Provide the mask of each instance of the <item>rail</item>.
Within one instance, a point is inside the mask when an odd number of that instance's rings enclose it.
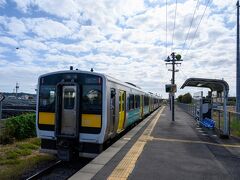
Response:
[[[229,120],[229,134],[232,136],[236,137],[240,137],[240,113],[239,113],[232,111],[227,111],[227,113]],[[224,121],[223,109],[221,109],[213,108],[212,113],[212,117],[215,122],[215,129],[223,133]],[[193,117],[195,117],[196,110],[196,106],[192,104],[177,103],[178,107],[179,107],[184,111]]]
[[[56,162],[48,167],[47,167],[44,169],[40,171],[28,178],[25,180],[34,180],[39,179],[45,175],[49,173],[55,168],[59,166],[61,166],[59,165],[63,162],[60,160]]]

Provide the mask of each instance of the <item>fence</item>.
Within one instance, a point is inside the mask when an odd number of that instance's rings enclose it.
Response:
[[[177,105],[187,113],[193,117],[195,117],[196,110],[196,106],[192,104],[177,103]]]
[[[229,120],[228,122],[229,130],[229,134],[236,137],[240,137],[240,113],[235,112],[231,111],[227,111],[228,114],[227,115]],[[223,131],[224,123],[224,114],[222,109],[213,109],[213,116],[212,116],[215,121],[216,125],[215,126],[218,130]]]
[[[2,109],[2,118],[5,118],[3,119],[8,118],[14,116],[16,116],[27,113],[32,113],[36,112],[35,110],[31,109]]]
[[[235,112],[231,111],[227,111],[228,115],[229,123],[229,134],[236,137],[240,137],[240,113]],[[218,109],[214,108],[212,112],[212,118],[214,119],[215,123],[215,128],[220,131],[223,132],[224,124],[224,114],[222,109]],[[177,103],[178,107],[180,107],[184,111],[193,117],[195,117],[196,110],[196,106],[192,104],[189,104]]]

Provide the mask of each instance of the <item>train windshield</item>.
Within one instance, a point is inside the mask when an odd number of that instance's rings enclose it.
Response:
[[[82,100],[82,104],[83,112],[90,113],[90,112],[94,113],[101,113],[102,105],[102,94],[101,85],[83,85]]]
[[[65,98],[64,103],[64,107],[67,109],[73,109],[74,103],[73,103],[75,96],[78,98],[77,100],[79,103],[80,112],[87,114],[101,114],[102,106],[102,78],[98,76],[94,75],[86,74],[63,73],[61,74],[56,74],[40,78],[39,102],[39,111],[46,112],[55,112],[57,87],[57,84],[64,80],[65,82],[69,82],[73,80],[79,85],[80,96],[74,92],[67,92],[63,98]]]
[[[43,85],[45,86],[41,86],[39,94],[39,110],[41,111],[50,112],[54,112],[55,110],[55,104],[56,88],[53,86]]]

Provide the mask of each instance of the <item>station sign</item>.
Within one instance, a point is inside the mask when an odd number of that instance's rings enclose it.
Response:
[[[2,102],[5,98],[6,97],[2,94],[0,94],[0,102]]]
[[[177,91],[177,87],[176,84],[166,84],[165,87],[167,93],[175,93]]]

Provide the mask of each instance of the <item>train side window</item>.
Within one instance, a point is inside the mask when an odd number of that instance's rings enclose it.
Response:
[[[137,108],[136,107],[136,97],[137,96],[133,95],[133,109]]]
[[[119,96],[119,112],[121,112],[121,96]]]
[[[148,106],[149,104],[149,97],[145,96],[144,97],[144,106]]]
[[[125,93],[123,93],[122,98],[122,111],[125,111],[125,107],[124,109],[125,105]]]
[[[129,110],[135,109],[134,108],[134,96],[135,95],[131,94],[129,96]]]
[[[140,97],[141,96],[137,95],[135,97],[135,108],[139,108],[140,106]]]

